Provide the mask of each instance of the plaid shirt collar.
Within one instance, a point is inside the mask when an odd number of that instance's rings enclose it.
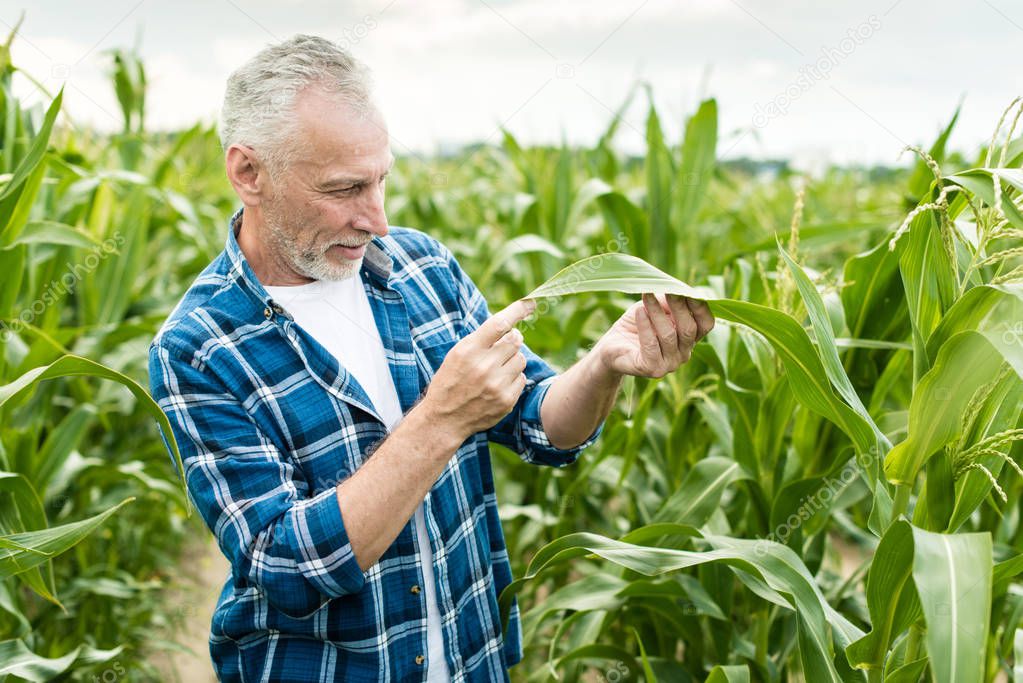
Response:
[[[259,303],[267,320],[273,319],[274,312],[288,320],[284,325],[287,336],[303,334],[310,354],[301,356],[310,374],[329,391],[342,400],[368,413],[383,423],[382,419],[365,390],[348,370],[316,340],[304,332],[299,332],[294,326],[294,317],[276,302],[266,290],[255,274],[237,241],[237,233],[240,229],[244,207],[240,207],[230,218],[225,252],[231,265],[227,274],[227,280]],[[369,284],[379,290],[391,289],[390,284],[394,260],[379,237],[375,235],[367,247],[361,270]],[[382,335],[382,342],[389,353],[395,353],[394,340],[388,335]],[[402,315],[407,325],[407,316],[402,305],[400,310],[392,310],[392,315]]]

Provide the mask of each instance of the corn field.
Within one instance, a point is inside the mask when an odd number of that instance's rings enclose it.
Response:
[[[558,368],[571,366],[641,292],[692,286],[709,303],[719,324],[681,369],[659,380],[629,379],[599,441],[566,470],[531,466],[495,444],[495,482],[515,580],[500,599],[522,605],[525,659],[511,671],[513,680],[958,683],[1023,680],[1023,468],[1023,138],[1015,133],[1023,105],[1014,100],[982,149],[955,153],[946,148],[958,111],[928,149],[908,149],[903,171],[834,168],[817,179],[720,160],[717,103],[706,99],[684,122],[662,121],[641,83],[591,148],[524,146],[506,129],[501,143],[428,159],[402,150],[388,189],[388,222],[423,229],[450,247],[495,308],[542,289],[536,316],[522,325],[527,345]],[[145,67],[131,51],[110,53],[112,83],[124,118],[121,132],[99,135],[62,113],[62,93],[40,90],[28,103],[15,97],[9,39],[0,54],[0,676],[20,680],[94,680],[112,670],[136,680],[161,680],[150,659],[157,650],[187,656],[174,642],[178,617],[164,595],[170,577],[187,569],[186,542],[208,532],[189,510],[175,445],[163,414],[145,391],[147,344],[193,278],[222,249],[235,203],[214,129],[204,123],[174,134],[145,130]],[[646,101],[646,151],[639,158],[617,152],[614,139],[629,106]],[[682,133],[680,145],[666,143],[665,131]]]

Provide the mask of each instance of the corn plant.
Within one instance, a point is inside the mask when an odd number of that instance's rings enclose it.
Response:
[[[835,282],[815,281],[798,261],[802,195],[798,198],[787,245],[776,242],[777,269],[736,258],[734,270],[694,288],[633,255],[603,254],[576,262],[527,295],[558,298],[590,292],[667,292],[705,299],[725,326],[677,379],[642,388],[629,419],[614,424],[582,475],[593,478],[603,466],[632,501],[631,529],[614,537],[584,532],[563,534],[537,550],[519,579],[501,596],[504,606],[529,583],[554,575],[556,585],[523,620],[527,643],[542,639],[548,667],[533,677],[540,680],[585,659],[625,662],[628,670],[652,680],[785,680],[801,675],[805,680],[936,681],[992,680],[1012,657],[1021,610],[1010,580],[1023,569],[1015,539],[1020,467],[1012,456],[1023,411],[1023,269],[1011,265],[1018,260],[1021,141],[1012,137],[1014,123],[1000,148],[993,142],[977,166],[944,176],[938,161],[947,130],[929,153],[916,149],[931,180],[918,204],[872,248],[848,258]],[[845,573],[828,567],[835,537],[849,537],[867,550]],[[681,443],[699,420],[710,428],[692,461]],[[654,229],[658,219],[630,207],[633,225]],[[574,481],[565,487],[570,500],[588,488]],[[650,249],[653,256],[675,264],[663,245]],[[582,556],[600,558],[599,568],[577,566]]]
[[[126,156],[113,147],[117,162],[110,171],[85,158],[76,146],[89,141],[67,135],[57,142],[62,93],[57,92],[42,112],[27,110],[13,93],[9,38],[0,53],[0,149],[0,356],[0,648],[0,674],[36,681],[71,675],[80,679],[118,663],[122,670],[144,672],[146,666],[123,662],[157,633],[153,620],[162,566],[173,562],[186,532],[174,513],[188,504],[153,429],[167,419],[142,386],[146,341],[160,319],[141,305],[135,281],[142,278],[148,232],[161,224],[146,205],[164,190],[121,166]],[[140,499],[167,511],[158,515],[131,507]],[[167,538],[166,548],[147,546],[147,533]]]
[[[503,523],[516,578],[500,601],[520,600],[526,656],[512,680],[813,681],[1023,681],[1023,621],[1020,448],[1023,402],[1022,138],[1015,135],[1021,107],[1014,103],[980,154],[964,156],[946,149],[958,112],[908,170],[831,169],[818,179],[803,179],[782,164],[721,161],[717,103],[706,99],[680,126],[681,144],[670,145],[647,86],[636,84],[593,147],[527,146],[503,129],[499,146],[475,146],[445,158],[401,154],[388,193],[389,222],[423,229],[449,245],[495,307],[526,295],[538,298],[537,316],[525,324],[526,342],[555,365],[568,367],[642,291],[677,292],[708,300],[719,324],[682,369],[660,380],[629,379],[599,441],[570,469],[536,468],[496,446],[493,460]],[[146,345],[188,284],[224,245],[227,217],[235,207],[214,130],[201,124],[174,134],[146,131],[146,71],[134,51],[111,51],[111,82],[123,113],[120,132],[101,136],[62,114],[62,94],[40,91],[41,109],[13,97],[9,39],[0,59],[0,676],[84,679],[118,662],[139,679],[162,680],[146,656],[163,647],[175,607],[158,599],[187,536],[206,532],[188,515],[174,443],[161,440],[157,427],[165,419],[143,390]],[[639,157],[618,153],[614,139],[625,124],[643,129],[647,150]],[[645,94],[645,122],[627,119]]]

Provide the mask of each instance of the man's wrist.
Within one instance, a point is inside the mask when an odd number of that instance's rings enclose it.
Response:
[[[454,416],[436,408],[430,400],[425,395],[406,415],[405,421],[420,434],[430,434],[436,443],[440,443],[444,451],[453,452],[468,438]]]
[[[590,384],[594,386],[616,386],[620,384],[625,375],[613,369],[612,360],[599,340],[591,350],[582,360],[586,367],[586,374]]]

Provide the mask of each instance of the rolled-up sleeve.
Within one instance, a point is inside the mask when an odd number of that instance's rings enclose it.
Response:
[[[527,463],[557,467],[564,467],[575,462],[583,450],[597,439],[602,431],[604,422],[600,423],[586,440],[573,448],[561,449],[552,445],[542,424],[540,410],[543,401],[556,375],[543,376],[543,371],[531,374],[530,366],[540,359],[524,347],[523,351],[527,358],[527,383],[518,402],[513,410],[487,432],[488,439],[512,449]]]
[[[604,421],[600,422],[588,438],[574,448],[562,449],[553,446],[543,426],[541,418],[541,405],[557,375],[554,369],[524,344],[520,348],[527,361],[524,373],[527,380],[521,396],[512,411],[486,432],[488,440],[504,445],[517,453],[527,463],[560,467],[574,463],[582,451],[599,437],[604,427]],[[451,252],[442,247],[453,275],[458,284],[460,305],[462,311],[466,334],[478,328],[490,315],[486,300],[475,284],[462,269]]]
[[[185,467],[185,479],[190,497],[231,563],[237,585],[255,585],[262,589],[270,603],[289,617],[303,618],[319,608],[329,599],[360,591],[367,579],[352,552],[334,487],[312,496],[308,483],[246,412],[243,405],[205,365],[195,360],[195,353],[164,342],[151,345],[149,360],[151,394],[167,415]]]
[[[530,392],[524,392],[519,415],[515,422],[521,427],[521,437],[524,447],[520,453],[524,460],[531,463],[562,467],[574,463],[582,450],[589,446],[600,436],[604,425],[603,421],[598,425],[590,436],[577,446],[567,449],[560,449],[552,445],[543,427],[540,415],[540,407],[556,376],[552,376],[537,382]]]

